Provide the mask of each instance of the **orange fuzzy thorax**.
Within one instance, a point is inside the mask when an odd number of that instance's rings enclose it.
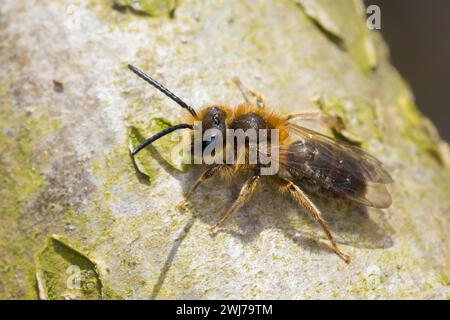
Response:
[[[281,116],[270,110],[259,108],[258,106],[251,104],[241,104],[234,108],[224,105],[215,105],[224,111],[227,115],[226,123],[228,128],[233,121],[233,120],[239,117],[248,113],[254,113],[258,115],[266,121],[272,129],[279,129],[279,142],[280,146],[287,143],[288,137],[288,133],[286,127],[286,117]],[[198,112],[198,120],[189,114],[187,119],[187,123],[192,124],[197,121],[201,121],[205,115],[209,107],[209,106],[202,109]]]

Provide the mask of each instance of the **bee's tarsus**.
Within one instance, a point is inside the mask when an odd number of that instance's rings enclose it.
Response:
[[[218,226],[211,226],[209,229],[209,235],[213,237],[217,234],[218,230]]]

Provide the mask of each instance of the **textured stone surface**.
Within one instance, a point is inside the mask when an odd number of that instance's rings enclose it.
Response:
[[[69,6],[62,1],[3,1],[0,7],[0,174],[0,298],[249,298],[449,298],[450,255],[449,246],[450,183],[448,146],[438,138],[432,125],[418,113],[410,90],[389,63],[387,50],[378,33],[365,31],[361,3],[349,1],[335,17],[328,2],[279,0],[237,1],[180,1],[174,15],[149,16],[112,8],[112,1],[80,0]],[[384,162],[396,181],[390,188],[394,204],[387,210],[365,209],[346,202],[315,198],[343,250],[353,257],[348,266],[329,250],[320,229],[289,198],[276,194],[269,184],[262,185],[253,199],[213,239],[207,234],[208,226],[216,221],[238,193],[240,180],[224,183],[216,180],[199,190],[184,213],[176,209],[184,191],[194,180],[200,169],[181,167],[166,154],[177,141],[167,137],[139,157],[146,176],[137,172],[128,155],[128,144],[168,123],[177,123],[184,117],[179,107],[125,69],[128,62],[140,66],[197,108],[212,103],[238,104],[242,98],[230,80],[237,75],[250,87],[262,92],[277,112],[319,110],[342,117],[347,126],[346,134]],[[73,265],[79,265],[82,274],[80,290],[65,287]],[[326,128],[312,127],[330,135]]]

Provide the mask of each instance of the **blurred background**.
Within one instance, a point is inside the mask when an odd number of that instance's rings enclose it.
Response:
[[[442,138],[450,143],[450,83],[450,0],[365,0],[366,5],[378,5],[381,10],[381,31],[390,48],[392,62],[403,76],[409,83],[415,95],[417,104],[421,111],[430,118],[437,127]]]

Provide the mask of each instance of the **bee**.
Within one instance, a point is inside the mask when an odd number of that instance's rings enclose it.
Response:
[[[231,129],[278,130],[278,141],[276,149],[278,156],[275,160],[281,169],[267,177],[278,189],[291,195],[320,226],[331,244],[331,249],[348,264],[351,258],[339,249],[320,211],[305,192],[308,186],[312,185],[326,191],[330,194],[356,202],[365,206],[377,208],[388,208],[392,201],[386,185],[393,182],[391,176],[383,167],[381,162],[358,147],[343,141],[339,141],[327,136],[296,124],[293,120],[311,120],[321,122],[339,129],[339,124],[333,119],[318,112],[308,112],[280,115],[267,109],[267,103],[262,95],[245,87],[237,78],[233,79],[244,99],[243,103],[234,108],[223,105],[213,105],[205,107],[197,113],[194,109],[169,90],[138,68],[128,65],[130,70],[188,111],[189,115],[185,123],[175,125],[165,129],[144,141],[130,152],[133,157],[141,150],[163,136],[180,129],[196,130],[196,124],[203,130],[214,129],[224,135],[226,130]],[[209,164],[204,171],[185,195],[185,202],[200,185],[214,176],[231,177],[245,171],[248,177],[241,189],[238,197],[226,212],[209,230],[212,235],[216,234],[219,228],[244,204],[249,200],[263,177],[260,171],[268,165],[258,157],[256,163],[250,163],[247,156],[244,164]],[[201,136],[196,138],[193,134],[194,139],[202,139],[201,146],[203,150],[215,139],[204,140]],[[225,139],[225,145],[231,141]],[[248,155],[248,144],[245,146]],[[250,97],[256,102],[251,103]]]

